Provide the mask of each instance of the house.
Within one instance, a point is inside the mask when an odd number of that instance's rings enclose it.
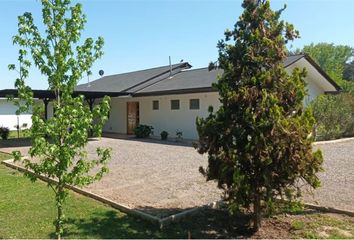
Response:
[[[132,134],[135,127],[140,124],[153,125],[155,137],[163,131],[167,131],[170,137],[175,137],[177,130],[182,131],[184,139],[198,139],[195,123],[196,117],[207,117],[208,109],[212,105],[216,110],[220,105],[218,91],[212,87],[212,83],[217,82],[217,76],[223,74],[221,69],[209,71],[208,68],[192,69],[190,63],[182,62],[177,64],[103,77],[89,83],[78,85],[75,90],[74,95],[83,95],[92,109],[93,103],[98,103],[103,96],[107,95],[111,97],[111,109],[109,118],[104,127],[104,132]],[[305,106],[320,94],[335,93],[341,89],[308,55],[294,55],[288,57],[284,62],[285,69],[290,73],[295,67],[306,68],[308,73],[306,79],[308,95],[304,101]],[[46,90],[33,90],[33,97],[43,101],[45,106],[45,118],[53,116],[53,111],[50,100],[54,98],[53,92]],[[0,97],[11,95],[15,96],[18,91],[11,89],[0,90]],[[3,121],[12,125],[16,125],[16,118]],[[10,108],[3,107],[2,111],[8,112]]]
[[[191,139],[197,139],[198,137],[195,125],[196,116],[203,117],[208,116],[208,107],[213,106],[216,110],[220,105],[217,89],[212,88],[212,83],[217,81],[217,76],[223,74],[221,69],[209,71],[208,68],[192,69],[190,63],[184,62],[170,66],[166,66],[138,71],[102,77],[90,83],[78,85],[75,91],[88,92],[104,92],[112,96],[113,93],[120,93],[121,96],[111,97],[111,109],[109,119],[104,128],[105,132],[132,134],[135,127],[139,124],[144,124],[153,126],[155,136],[159,136],[160,132],[167,131],[171,137],[175,136],[177,130],[182,132],[184,138]],[[294,55],[287,58],[284,63],[286,70],[290,72],[296,67],[302,68],[306,68],[308,73],[305,80],[307,84],[308,95],[304,102],[305,105],[321,94],[338,92],[340,88],[311,58],[306,55]]]
[[[16,114],[18,107],[12,102],[6,98],[0,98],[0,127],[6,127],[10,129],[11,130],[15,130],[17,129],[17,125],[24,129],[26,128],[30,128],[32,124],[31,116],[32,116],[31,112],[27,113],[23,113],[19,115]]]

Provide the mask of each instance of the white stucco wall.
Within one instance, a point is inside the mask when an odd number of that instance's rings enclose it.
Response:
[[[327,91],[336,91],[336,90],[333,85],[330,84],[312,65],[308,63],[307,59],[302,58],[294,64],[286,68],[286,71],[290,74],[297,67],[300,69],[306,68],[307,75],[305,79],[306,87],[308,95],[304,98],[304,105],[306,106],[318,96],[325,93]]]
[[[18,116],[16,114],[17,107],[11,102],[6,99],[0,99],[0,126],[4,127],[8,127],[11,130],[16,130],[15,125],[17,125],[19,121],[19,125],[22,126],[22,124],[26,123],[28,128],[32,126],[32,122],[31,118],[32,114],[30,113],[26,114],[22,114]]]
[[[204,117],[208,115],[208,108],[211,104],[214,108],[214,111],[218,109],[220,105],[217,92],[208,93],[188,94],[169,95],[150,97],[140,97],[134,98],[130,97],[112,98],[111,103],[111,112],[110,117],[104,128],[104,132],[127,133],[127,102],[131,101],[139,102],[140,114],[140,124],[146,124],[154,127],[154,135],[158,137],[160,136],[161,131],[166,131],[169,133],[169,137],[175,137],[176,130],[179,130],[183,132],[183,137],[187,139],[197,139],[198,135],[196,130],[195,121],[197,116]],[[324,88],[312,78],[318,77],[310,71],[305,80],[307,84],[306,88],[309,95],[304,100],[304,104],[305,106],[319,95],[324,93]],[[200,99],[200,110],[189,110],[189,99]],[[180,100],[180,110],[171,110],[170,101],[176,99]],[[159,110],[152,110],[152,103],[155,99],[159,101]],[[289,73],[293,68],[288,68]]]
[[[159,137],[162,130],[169,132],[169,137],[176,137],[176,130],[179,130],[183,132],[183,138],[188,139],[195,139],[198,137],[195,125],[196,116],[205,117],[208,115],[208,107],[213,106],[215,111],[220,105],[217,92],[212,93],[185,94],[158,96],[154,97],[122,98],[112,98],[111,105],[111,110],[110,117],[103,130],[107,132],[126,133],[127,131],[127,108],[126,103],[130,101],[135,101],[139,102],[140,124],[146,124],[154,127],[154,135]],[[189,109],[189,99],[199,99],[200,105],[200,110],[193,110]],[[180,100],[180,110],[171,110],[170,101],[172,100]],[[152,103],[155,99],[159,101],[159,110],[152,110]]]

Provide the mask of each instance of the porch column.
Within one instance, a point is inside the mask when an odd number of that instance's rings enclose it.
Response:
[[[93,109],[93,106],[95,99],[96,98],[87,98],[86,100],[89,105],[90,110],[92,113]]]
[[[43,99],[42,99],[45,106],[45,120],[48,120],[48,104],[50,100],[48,99],[50,98],[45,98]]]
[[[89,107],[92,114],[93,109],[93,105],[95,100],[95,98],[86,98],[86,100],[89,105]],[[91,127],[89,136],[92,137],[93,135],[93,130]]]

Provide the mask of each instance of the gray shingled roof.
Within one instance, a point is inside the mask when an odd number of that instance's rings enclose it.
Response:
[[[188,63],[180,63],[172,66],[174,70],[171,79],[169,76],[169,66],[160,67],[115,75],[107,76],[90,83],[90,87],[88,84],[84,84],[77,86],[76,90],[78,91],[123,92],[139,95],[146,95],[144,94],[183,90],[204,89],[211,88],[213,82],[217,82],[217,76],[223,73],[221,69],[209,71],[208,68],[204,68],[191,70],[184,70],[191,67]],[[305,55],[299,55],[289,56],[284,62],[284,66],[286,67],[301,59]]]
[[[198,69],[190,70],[185,70],[178,73],[171,78],[167,78],[157,83],[143,89],[134,93],[137,95],[147,95],[150,93],[175,91],[177,90],[198,89],[202,89],[211,88],[212,84],[213,83],[217,82],[217,76],[222,75],[223,71],[221,69],[209,71],[208,68],[202,68]],[[289,56],[284,62],[284,66],[286,67],[301,59],[305,55],[295,55],[293,56]]]
[[[164,66],[143,70],[131,72],[119,74],[107,76],[101,78],[91,82],[89,86],[89,83],[78,85],[75,90],[78,91],[92,91],[105,92],[103,91],[112,92],[125,92],[131,88],[150,80],[156,78],[157,76],[166,72],[169,72],[170,68],[169,66]],[[181,63],[172,65],[172,69],[181,68],[181,69],[192,67],[187,63]]]
[[[294,63],[305,56],[304,54],[300,54],[296,55],[288,56],[286,60],[285,60],[283,64],[284,64],[285,67],[287,67],[292,64]]]
[[[172,76],[172,78],[167,78],[155,84],[145,88],[135,93],[147,93],[152,92],[171,91],[181,89],[188,89],[207,88],[212,86],[212,83],[217,81],[217,76],[222,74],[223,70],[220,69],[209,71],[208,68],[199,68],[201,69],[188,70],[182,71]]]

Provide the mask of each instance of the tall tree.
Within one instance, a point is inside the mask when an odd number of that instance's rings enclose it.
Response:
[[[343,79],[345,79],[345,80],[354,82],[354,60],[350,62],[345,64],[343,74]]]
[[[320,43],[316,44],[312,43],[309,45],[304,46],[302,52],[306,53],[314,59],[324,71],[339,84],[342,84],[343,74],[344,69],[346,64],[350,59],[353,55],[352,54],[353,49],[349,46],[343,45],[335,45],[332,43]]]
[[[28,175],[32,180],[36,180],[40,174],[55,179],[57,182],[47,182],[54,192],[57,210],[56,233],[59,240],[63,232],[63,207],[67,194],[65,185],[74,185],[83,186],[101,178],[104,173],[108,171],[106,164],[110,157],[110,149],[97,148],[97,158],[93,160],[87,159],[85,148],[88,141],[88,133],[93,129],[97,135],[101,134],[103,124],[107,119],[109,108],[109,98],[105,97],[100,103],[94,107],[92,113],[84,100],[83,96],[74,97],[73,92],[79,80],[85,75],[91,74],[90,69],[94,62],[103,55],[102,47],[105,41],[100,37],[95,41],[91,38],[80,41],[86,18],[82,11],[82,7],[79,3],[72,5],[70,0],[41,0],[44,32],[39,31],[31,14],[27,12],[18,17],[18,33],[12,41],[20,47],[18,65],[13,64],[9,65],[9,69],[19,71],[19,76],[15,82],[15,86],[18,90],[19,101],[15,101],[20,107],[19,111],[24,111],[33,106],[32,126],[31,130],[32,144],[29,153],[36,161],[26,159],[22,160],[19,152],[14,153],[15,159],[23,161],[24,165],[35,173]],[[55,96],[53,102],[54,116],[47,121],[43,119],[43,106],[34,106],[33,95],[30,87],[26,85],[25,81],[28,76],[31,65],[36,67],[48,81],[49,89]]]
[[[282,12],[286,7],[278,11],[271,11],[269,0],[244,0],[242,6],[244,10],[233,30],[225,30],[225,40],[218,42],[219,54],[219,65],[224,71],[215,85],[219,92],[222,105],[215,113],[210,108],[210,115],[206,118],[200,118],[196,121],[200,144],[197,146],[199,153],[208,153],[208,168],[199,170],[206,176],[207,180],[217,180],[219,188],[223,188],[231,213],[244,208],[250,209],[253,205],[253,226],[256,231],[260,226],[262,212],[274,204],[277,197],[283,197],[292,200],[301,194],[298,181],[304,181],[314,188],[319,186],[320,182],[316,174],[321,168],[323,161],[321,151],[312,152],[312,140],[311,134],[314,124],[314,120],[311,110],[303,108],[303,100],[306,93],[304,86],[305,69],[295,69],[289,76],[284,68],[283,62],[287,55],[285,44],[298,37],[298,33],[291,24],[279,20]]]

